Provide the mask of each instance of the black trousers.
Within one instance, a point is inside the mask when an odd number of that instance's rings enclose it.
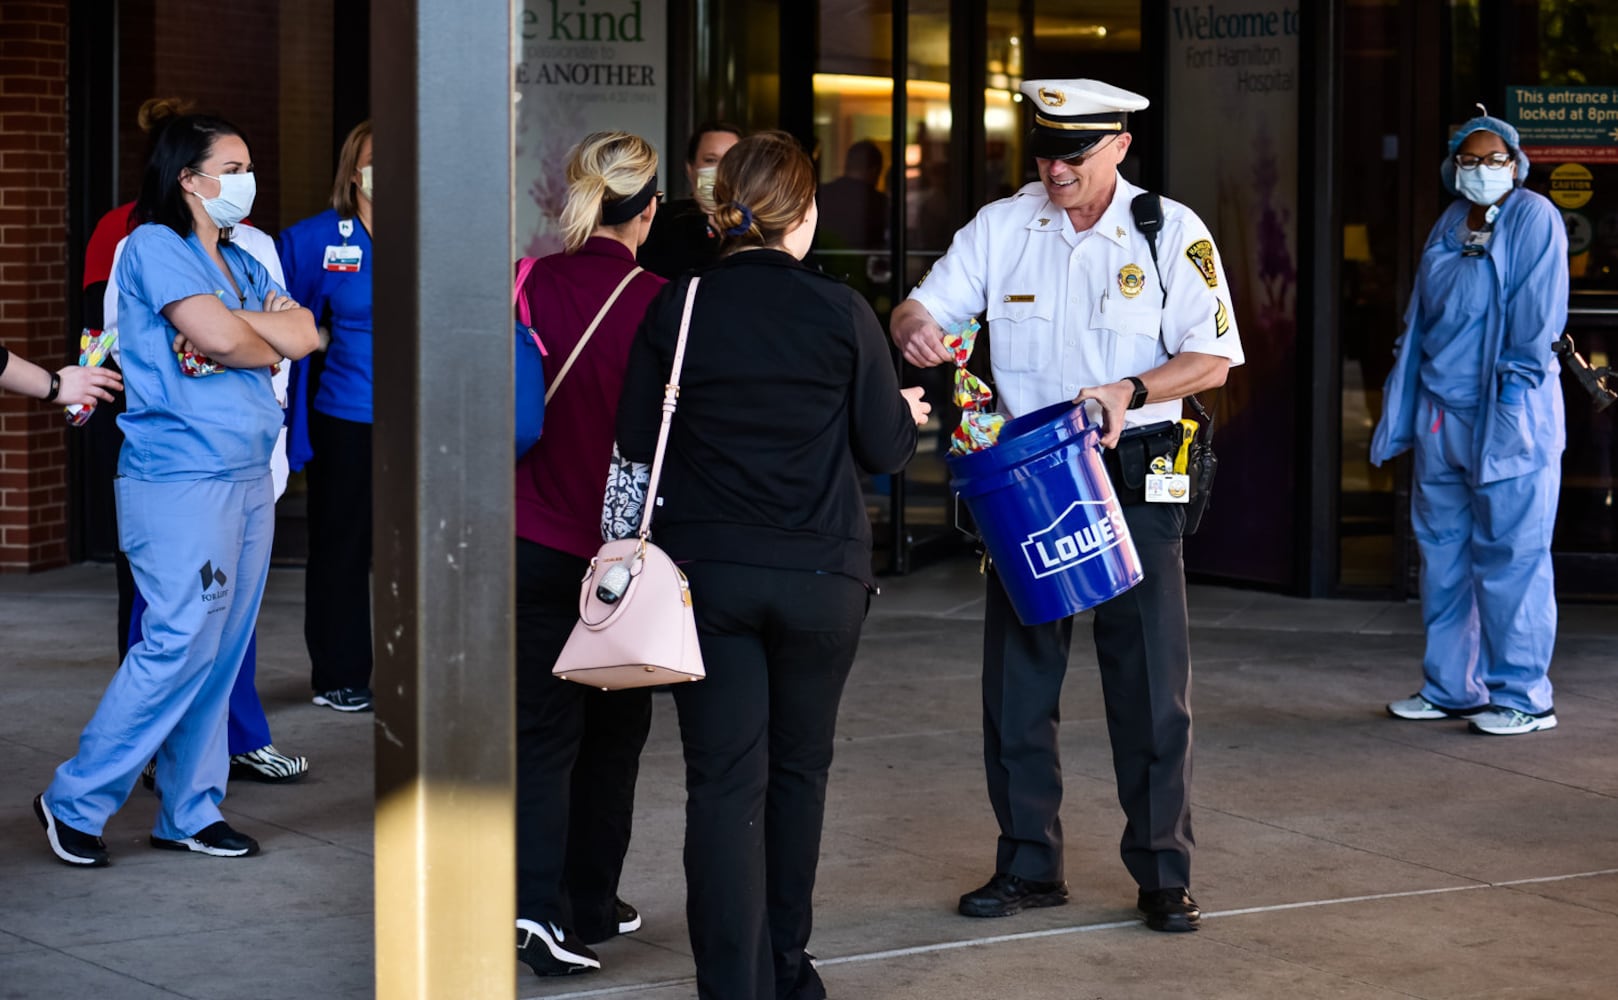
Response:
[[[818,1000],[827,994],[804,952],[812,927],[812,904],[837,713],[868,605],[868,593],[859,581],[839,575],[714,563],[687,566],[707,679],[674,687],[687,772],[687,816],[684,858],[688,890],[687,915],[702,1000]]]
[[[306,576],[305,638],[311,662],[311,686],[317,694],[341,688],[366,688],[370,683],[373,661],[370,577],[372,554],[372,425],[329,416],[310,410],[310,434],[314,455],[309,467],[307,516],[309,547]]]
[[[1136,587],[1094,609],[1094,635],[1119,800],[1127,819],[1120,850],[1126,867],[1142,889],[1189,886],[1192,837],[1189,793],[1191,773],[1190,659],[1181,534],[1185,513],[1181,505],[1141,503],[1123,507],[1146,576]],[[990,798],[1000,829],[995,870],[1042,882],[1063,879],[1062,786],[1058,743],[1060,694],[1072,642],[1072,618],[1031,627],[1020,624],[997,575],[991,572],[987,586],[983,683],[985,764]]]
[[[616,901],[622,864],[629,844],[639,758],[650,729],[652,705],[649,689],[607,692],[553,677],[551,671],[578,617],[579,587],[588,560],[518,538],[517,546],[517,820],[518,918],[555,922],[592,944],[617,932]]]

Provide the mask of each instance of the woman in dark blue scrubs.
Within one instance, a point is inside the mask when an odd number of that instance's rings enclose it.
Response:
[[[372,644],[370,594],[372,515],[372,299],[371,126],[368,120],[353,128],[343,144],[329,209],[286,229],[281,235],[281,255],[290,294],[313,310],[322,332],[324,363],[312,388],[307,366],[294,371],[294,408],[307,404],[306,435],[295,429],[288,450],[293,469],[308,461],[308,519],[309,553],[306,578],[305,636],[311,661],[314,703],[348,713],[371,709]]]

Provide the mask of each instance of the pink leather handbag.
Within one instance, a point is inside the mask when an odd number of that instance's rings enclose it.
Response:
[[[605,543],[592,560],[581,584],[580,617],[554,667],[553,674],[565,680],[611,690],[699,680],[705,677],[687,578],[667,555],[649,540],[653,511],[672,417],[677,405],[679,379],[698,279],[693,277],[688,288],[670,375],[663,400],[661,424],[638,536]]]

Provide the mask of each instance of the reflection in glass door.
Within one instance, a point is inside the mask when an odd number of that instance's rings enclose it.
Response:
[[[1342,147],[1355,152],[1354,169],[1341,171],[1342,195],[1341,404],[1341,453],[1338,545],[1339,585],[1348,588],[1395,588],[1401,571],[1397,539],[1394,464],[1376,468],[1369,461],[1370,440],[1381,411],[1383,384],[1392,365],[1394,341],[1399,332],[1402,308],[1400,282],[1409,237],[1401,223],[1400,104],[1407,98],[1401,85],[1400,38],[1402,26],[1399,6],[1366,0],[1351,0],[1346,9],[1342,83],[1356,95],[1343,109]],[[1433,140],[1415,144],[1423,153],[1436,147]]]

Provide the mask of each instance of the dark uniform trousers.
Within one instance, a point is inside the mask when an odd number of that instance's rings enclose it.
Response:
[[[589,943],[609,938],[617,931],[616,901],[620,874],[629,843],[639,759],[650,729],[652,710],[650,689],[607,692],[557,678],[550,673],[578,618],[579,588],[588,560],[518,538],[517,543],[517,828],[518,918],[539,921],[554,921]]]
[[[1189,800],[1191,765],[1190,663],[1182,549],[1183,505],[1142,503],[1124,506],[1125,518],[1142,563],[1145,578],[1136,587],[1094,609],[1094,637],[1120,803],[1126,818],[1120,855],[1141,889],[1189,886],[1192,837]],[[1000,829],[995,870],[1039,882],[1063,879],[1063,842],[1059,810],[1063,793],[1058,746],[1060,693],[1068,664],[1073,618],[1030,627],[1020,623],[996,574],[988,579],[983,680],[985,761],[990,798]]]
[[[340,688],[369,688],[373,664],[371,598],[372,527],[372,424],[341,419],[310,410],[310,433],[314,456],[310,463],[308,482],[308,531],[309,551],[306,574],[305,638],[312,666],[311,685],[316,694]]]
[[[700,561],[687,566],[707,679],[674,687],[686,764],[687,798],[684,862],[687,880],[687,914],[700,1000],[821,1000],[827,993],[804,950],[812,930],[812,906],[837,712],[868,605],[868,593],[860,582],[841,575]]]

